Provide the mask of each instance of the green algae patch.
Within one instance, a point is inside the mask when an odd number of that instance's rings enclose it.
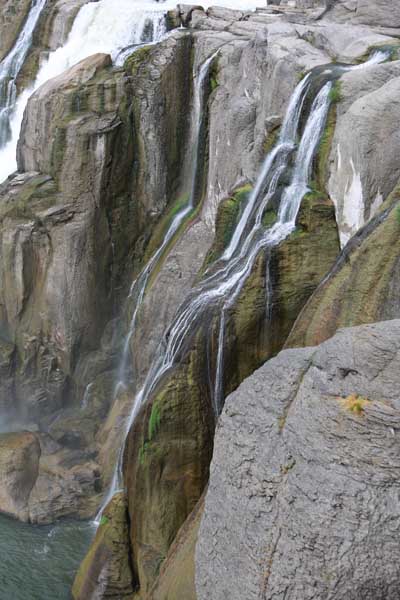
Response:
[[[329,100],[330,100],[332,104],[336,104],[340,102],[342,99],[341,83],[340,80],[336,80],[333,84],[331,89],[329,93]]]
[[[149,420],[148,429],[148,434],[149,440],[152,440],[154,436],[157,432],[159,429],[161,421],[161,414],[159,409],[157,405],[153,404]]]
[[[39,175],[29,180],[23,184],[19,190],[18,195],[6,197],[3,201],[0,210],[0,221],[9,218],[19,220],[29,220],[37,222],[41,221],[36,212],[46,210],[55,205],[57,191],[55,183],[49,176],[43,175]]]
[[[337,109],[335,103],[330,108],[325,128],[318,147],[315,163],[315,167],[316,187],[321,190],[326,190],[326,184],[329,174],[329,159],[332,147],[332,144],[337,121]]]
[[[108,524],[109,523],[109,519],[106,515],[102,515],[101,519],[100,520],[100,526],[104,526]]]
[[[268,154],[276,145],[279,139],[280,131],[280,126],[277,126],[269,132],[264,141],[263,146],[263,150],[265,154]]]
[[[209,79],[211,91],[214,91],[219,85],[218,77],[219,75],[219,67],[218,60],[214,59],[209,69]]]
[[[339,328],[356,326],[383,320],[398,318],[400,313],[400,306],[397,283],[400,279],[399,216],[400,206],[400,190],[396,190],[382,206],[377,215],[347,244],[334,268],[314,294],[300,315],[288,339],[287,347],[314,346],[333,336]]]
[[[135,75],[140,67],[143,63],[147,62],[152,49],[155,47],[151,45],[147,45],[137,48],[125,61],[123,67],[125,71],[132,75]]]
[[[276,223],[277,219],[277,214],[276,210],[272,208],[268,208],[265,212],[263,216],[262,221],[263,226],[267,228],[270,227]]]

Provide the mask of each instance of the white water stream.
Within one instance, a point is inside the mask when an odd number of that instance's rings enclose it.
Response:
[[[195,207],[196,195],[196,184],[198,176],[199,163],[198,159],[201,133],[201,125],[204,112],[205,94],[205,86],[211,64],[219,52],[219,49],[202,63],[198,73],[194,76],[194,101],[192,123],[191,143],[192,151],[190,170],[190,186],[188,203],[177,214],[173,219],[165,235],[162,243],[131,286],[129,297],[135,297],[135,304],[129,328],[124,343],[117,383],[114,392],[114,400],[118,395],[119,391],[126,388],[128,383],[127,379],[128,365],[130,358],[130,344],[136,328],[138,313],[143,301],[148,281],[153,271],[175,234]],[[111,483],[95,520],[98,523],[104,509],[117,490],[121,488],[123,480],[122,468],[124,448],[127,436],[137,413],[135,407],[140,407],[140,402],[136,396],[133,408],[123,427],[123,431],[121,436],[122,442]]]
[[[8,142],[11,135],[11,129],[10,118],[16,102],[17,92],[16,79],[20,73],[32,43],[32,37],[46,2],[46,0],[33,0],[28,15],[21,31],[13,47],[8,54],[0,64],[0,149]]]
[[[265,161],[250,198],[217,271],[205,278],[179,310],[151,365],[143,388],[137,393],[128,419],[123,427],[121,448],[112,483],[103,506],[122,485],[122,454],[127,435],[141,406],[157,385],[164,373],[171,368],[179,357],[183,344],[207,310],[215,305],[220,311],[219,343],[214,394],[214,407],[217,416],[220,410],[223,394],[223,353],[226,312],[235,302],[261,250],[277,245],[293,231],[301,200],[306,192],[312,162],[325,122],[329,106],[330,82],[322,88],[315,99],[297,152],[291,183],[282,193],[277,223],[267,230],[262,227],[262,216],[268,204],[276,192],[282,173],[288,168],[289,158],[295,149],[300,117],[311,79],[309,75],[297,87],[291,99],[278,143]],[[32,7],[23,29],[13,49],[0,65],[0,86],[3,108],[0,112],[0,143],[10,139],[0,151],[0,181],[16,169],[16,148],[25,107],[30,95],[49,79],[58,75],[87,56],[100,52],[109,53],[115,62],[120,63],[126,56],[125,48],[160,40],[166,34],[165,11],[176,6],[174,2],[157,3],[150,0],[118,0],[118,11],[113,0],[87,3],[79,12],[65,45],[52,53],[41,66],[34,83],[17,98],[14,81],[21,69],[30,47],[33,33],[46,0],[32,0]],[[195,85],[193,179],[188,203],[174,218],[160,247],[131,287],[131,294],[137,298],[125,343],[116,390],[126,385],[126,373],[130,350],[130,342],[135,329],[138,311],[143,300],[149,277],[177,231],[194,206],[200,126],[203,112],[203,85],[214,55],[202,66]],[[251,9],[260,3],[252,0],[244,3],[237,0],[218,0],[212,4]],[[369,63],[352,68],[360,68],[380,62],[385,58],[376,53]],[[90,386],[83,400],[83,406],[87,403],[90,393]]]
[[[102,0],[98,2],[92,2],[83,6],[76,17],[72,29],[64,46],[51,53],[48,58],[41,66],[34,83],[27,89],[20,94],[18,98],[8,110],[12,114],[10,123],[11,137],[6,146],[0,151],[0,181],[4,180],[9,174],[16,170],[16,149],[24,111],[28,100],[32,93],[48,80],[60,74],[81,60],[95,53],[109,53],[114,60],[125,47],[145,42],[158,41],[166,33],[165,18],[165,5],[150,1],[138,2],[134,0],[118,0],[118,10],[116,10],[115,0]]]

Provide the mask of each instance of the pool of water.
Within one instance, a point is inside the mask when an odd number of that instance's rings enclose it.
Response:
[[[0,515],[0,600],[71,600],[71,589],[75,574],[82,559],[86,553],[96,529],[92,523],[78,522],[63,522],[49,526],[37,526],[24,524]]]

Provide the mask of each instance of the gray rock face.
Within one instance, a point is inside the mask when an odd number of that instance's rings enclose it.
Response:
[[[57,0],[51,12],[48,26],[49,32],[47,43],[50,50],[54,50],[61,46],[66,40],[73,24],[75,18],[81,7],[88,3],[88,0]]]
[[[199,599],[262,600],[397,600],[400,580],[397,564],[400,556],[397,540],[400,528],[399,474],[400,470],[400,403],[398,391],[400,383],[400,320],[342,330],[319,347],[284,351],[248,378],[227,400],[217,433],[209,487],[197,547],[197,593]]]
[[[375,27],[400,28],[400,5],[392,0],[325,0],[328,9],[327,18],[336,19],[340,21],[350,21],[370,25]]]
[[[341,93],[344,100],[338,104],[337,124],[333,141],[328,186],[329,194],[335,204],[342,244],[344,245],[355,232],[374,215],[382,203],[392,191],[400,178],[400,167],[397,158],[400,151],[400,134],[397,126],[398,116],[400,112],[400,60],[395,62],[350,72],[342,78]]]
[[[42,470],[32,496],[31,519],[37,521],[84,511],[84,498],[95,494],[97,465],[86,457],[96,455],[99,420],[104,419],[112,399],[113,372],[121,338],[112,312],[119,299],[116,287],[125,300],[126,278],[129,286],[144,243],[142,237],[136,254],[135,245],[142,236],[148,237],[155,220],[175,194],[184,147],[186,96],[190,89],[185,61],[189,61],[189,47],[183,36],[171,37],[155,50],[151,61],[147,52],[125,69],[111,70],[109,55],[94,55],[43,86],[30,99],[25,115],[18,153],[21,173],[5,183],[0,192],[0,372],[0,404],[3,415],[37,422],[60,443],[60,454],[41,460]],[[90,382],[92,391],[81,407],[85,389]],[[147,69],[140,69],[145,57]],[[110,470],[114,465],[107,455]],[[92,514],[96,507],[89,504]]]
[[[382,27],[395,28],[400,26],[400,6],[392,0],[273,0],[268,3],[285,7],[290,6],[301,9],[320,9],[321,12],[316,12],[317,17],[325,16],[325,18],[346,22],[365,24],[377,27]]]

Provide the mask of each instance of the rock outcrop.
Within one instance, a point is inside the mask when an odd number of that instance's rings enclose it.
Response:
[[[41,453],[40,449],[40,445],[36,435],[28,432],[0,434],[0,471],[2,484],[0,491],[0,511],[23,521],[29,521],[28,505],[30,496],[39,472],[39,462]]]
[[[161,336],[181,302],[204,271],[203,259],[212,260],[222,252],[234,225],[238,189],[253,181],[266,148],[272,145],[291,93],[305,70],[337,60],[363,60],[371,44],[383,44],[393,39],[370,28],[346,27],[330,22],[296,23],[278,19],[269,13],[247,15],[216,9],[205,12],[195,8],[187,18],[192,39],[195,69],[220,46],[210,77],[208,108],[208,138],[204,155],[209,164],[203,201],[195,220],[187,224],[175,245],[158,265],[139,311],[138,324],[130,340],[135,373],[142,382]],[[129,436],[125,454],[133,574],[138,598],[145,598],[156,589],[167,594],[169,572],[162,570],[168,582],[163,589],[158,573],[179,531],[200,497],[208,480],[208,467],[213,445],[214,416],[210,398],[210,385],[215,375],[218,322],[212,320],[212,337],[208,337],[206,319],[196,330],[180,364],[160,382],[149,401],[139,412]],[[260,364],[280,350],[299,312],[309,296],[333,264],[339,252],[338,236],[333,216],[333,206],[327,192],[331,165],[329,159],[335,125],[333,111],[316,165],[316,188],[304,201],[295,233],[276,249],[269,259],[272,297],[270,323],[266,318],[266,257],[260,256],[228,323],[225,377],[225,393],[229,393]],[[104,456],[111,454],[107,443],[118,431],[116,425],[134,396],[133,390],[116,401],[103,430]],[[397,64],[375,68],[381,85],[395,79]],[[367,76],[365,89],[354,84],[343,103],[343,110],[371,85],[372,77]],[[341,108],[338,103],[334,112],[339,121]],[[256,64],[258,77],[248,76]],[[179,569],[179,561],[170,569]],[[366,220],[370,214],[366,205]]]
[[[347,327],[384,320],[400,318],[399,285],[400,252],[398,242],[400,230],[400,194],[398,189],[383,206],[375,218],[350,240],[333,268],[312,296],[299,316],[286,342],[287,347],[316,345],[332,336],[338,328]]]
[[[349,72],[342,77],[340,88],[340,101],[337,105],[337,122],[332,144],[330,172],[327,188],[330,196],[335,203],[338,223],[343,245],[376,213],[380,206],[393,190],[400,178],[400,167],[397,158],[400,148],[400,136],[395,122],[400,110],[399,92],[400,88],[400,60],[388,63],[367,69],[367,73],[362,69]],[[347,135],[350,128],[354,132],[353,136]]]
[[[400,527],[400,517],[398,496],[400,403],[398,394],[400,367],[400,321],[391,321],[341,331],[318,348],[286,350],[264,365],[228,398],[217,431],[209,485],[196,553],[196,587],[199,600],[297,598],[346,600],[363,598],[396,599],[398,594],[399,576],[397,566],[400,552],[395,540]]]
[[[74,584],[72,592],[74,600],[98,600],[112,598],[120,600],[131,598],[133,593],[128,531],[126,516],[127,509],[125,497],[123,493],[116,494],[111,502],[104,510],[96,536],[89,553],[81,565]]]
[[[84,466],[87,452],[92,457],[96,452],[95,434],[109,407],[120,341],[118,324],[113,318],[117,306],[119,311],[133,274],[142,261],[141,249],[155,221],[171,198],[175,198],[179,177],[178,169],[184,149],[186,108],[187,70],[184,65],[189,58],[189,48],[183,35],[168,39],[162,49],[153,49],[154,61],[150,61],[150,51],[143,51],[122,70],[111,70],[109,55],[95,55],[44,86],[31,98],[25,116],[19,147],[19,167],[22,173],[3,186],[1,198],[1,240],[2,288],[0,304],[2,367],[5,376],[0,383],[2,411],[10,420],[35,421],[65,448],[80,453]],[[149,74],[140,67],[144,60],[152,70],[152,85],[146,85]],[[154,103],[154,113],[141,112],[140,104]],[[80,409],[85,390],[90,383],[91,391]],[[51,520],[51,505],[49,501],[47,519]],[[136,96],[132,91],[133,80],[136,84]],[[53,518],[61,514],[54,508]],[[146,167],[147,160],[155,165]],[[122,159],[115,151],[118,146]]]

